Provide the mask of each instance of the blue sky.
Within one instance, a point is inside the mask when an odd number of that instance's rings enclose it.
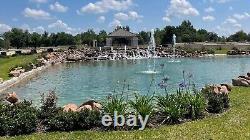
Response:
[[[242,30],[250,32],[250,0],[1,0],[0,11],[0,33],[10,30],[13,27],[17,27],[29,30],[31,33],[35,31],[41,33],[45,30],[51,32],[56,32],[63,31],[74,34],[84,31],[90,28],[94,29],[97,32],[104,29],[110,32],[117,25],[129,25],[132,31],[137,32],[141,30],[149,30],[156,27],[161,28],[165,27],[167,25],[179,25],[183,19],[187,19],[191,21],[196,28],[203,28],[226,36],[237,31]]]

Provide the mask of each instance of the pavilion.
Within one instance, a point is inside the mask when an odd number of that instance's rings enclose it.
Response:
[[[129,47],[129,46],[134,47],[138,46],[138,35],[134,33],[132,33],[126,30],[122,29],[118,29],[114,31],[109,34],[106,40],[106,46],[112,47],[110,46],[120,47],[124,47],[125,45]]]

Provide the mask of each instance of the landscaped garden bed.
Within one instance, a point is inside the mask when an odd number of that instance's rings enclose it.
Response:
[[[157,128],[163,125],[173,125],[196,120],[206,117],[212,114],[222,113],[229,108],[229,99],[228,94],[230,90],[225,85],[213,86],[209,86],[200,91],[198,91],[185,83],[181,83],[177,93],[170,94],[167,92],[161,95],[154,95],[150,96],[135,94],[135,98],[128,99],[123,93],[110,96],[99,103],[103,106],[100,108],[83,108],[79,110],[67,109],[61,107],[57,107],[57,97],[53,91],[46,96],[42,96],[41,105],[39,108],[34,107],[31,102],[26,101],[18,102],[11,100],[15,98],[11,93],[6,99],[13,104],[0,104],[0,135],[4,136],[5,135],[12,136],[16,135],[29,134],[36,132],[70,131],[85,130],[101,131],[126,130],[141,130],[145,127],[152,128]],[[121,118],[116,118],[119,125],[112,123],[107,127],[104,126],[102,122],[103,116],[109,114],[115,122],[114,114],[123,116],[126,118],[132,115],[138,117],[137,122],[130,122],[136,125],[128,125],[128,123],[122,122]],[[142,124],[139,117],[146,120],[146,124]],[[84,107],[86,103],[81,106]]]

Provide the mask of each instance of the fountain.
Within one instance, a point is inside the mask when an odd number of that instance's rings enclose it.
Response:
[[[176,36],[177,35],[173,34],[173,54],[171,58],[173,59],[168,62],[180,62],[180,60],[176,60]]]
[[[154,34],[154,29],[152,29],[151,32],[150,37],[150,41],[147,52],[147,57],[149,58],[153,58],[153,65],[152,67],[148,61],[148,65],[147,63],[148,70],[147,71],[143,71],[140,73],[147,74],[157,74],[160,72],[156,71],[155,66],[155,58],[157,57],[156,54],[155,47],[156,49]]]

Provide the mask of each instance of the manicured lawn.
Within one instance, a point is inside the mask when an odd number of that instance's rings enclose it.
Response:
[[[143,131],[139,131],[123,132],[124,131],[116,132],[100,132],[82,131],[66,133],[67,132],[59,133],[60,132],[41,134],[34,134],[26,136],[11,137],[10,139],[19,140],[19,139],[36,140],[40,139],[45,140],[60,140],[73,139],[71,140],[80,139],[94,140],[98,139],[102,140],[107,139],[115,140],[120,139],[124,140],[137,139],[212,139],[216,140],[221,139],[250,139],[250,88],[243,88],[235,87],[230,95],[231,103],[231,109],[227,112],[223,114],[216,116],[209,117],[205,119],[186,123],[178,125],[168,126],[162,126],[156,129],[147,129]],[[7,139],[6,137],[0,139]]]
[[[12,57],[6,58],[0,58],[0,78],[4,78],[2,79],[7,80],[10,78],[8,74],[9,74],[9,70],[14,67],[20,65],[25,65],[31,63],[31,62],[35,62],[38,56],[37,54],[33,55],[24,55]]]
[[[224,48],[220,50],[215,50],[215,54],[227,54],[227,52],[231,49],[227,48]]]

